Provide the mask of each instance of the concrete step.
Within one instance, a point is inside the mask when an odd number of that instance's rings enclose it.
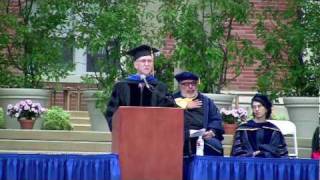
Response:
[[[70,115],[70,120],[73,127],[73,130],[78,131],[90,131],[91,129],[91,123],[88,111],[67,111],[69,112],[71,116]]]
[[[73,130],[78,131],[90,131],[91,129],[91,124],[84,124],[72,123],[73,129]]]
[[[73,117],[89,117],[89,112],[87,111],[68,111],[66,112],[71,113],[69,114]]]
[[[82,155],[91,154],[110,154],[110,152],[89,152],[85,151],[87,152],[75,151],[38,151],[32,150],[34,151],[28,150],[30,151],[26,150],[0,150],[0,154],[3,153],[10,153],[27,154],[84,154]]]
[[[0,149],[3,150],[14,150],[35,151],[70,151],[75,152],[73,151],[82,152],[111,152],[111,142],[93,142],[71,141],[56,141],[34,140],[12,140],[0,139]]]
[[[24,129],[0,129],[0,139],[22,140],[37,140],[58,141],[79,141],[100,142],[111,142],[112,140],[111,133],[109,132],[86,131],[75,131],[53,130],[38,130],[34,129],[30,130]]]
[[[88,131],[76,131],[46,130],[32,130],[10,129],[4,129],[0,131],[0,153],[21,152],[21,153],[26,152],[41,152],[45,153],[49,152],[56,153],[111,153],[111,133]]]
[[[71,123],[84,124],[91,124],[90,118],[88,117],[77,117],[71,116],[70,119]]]

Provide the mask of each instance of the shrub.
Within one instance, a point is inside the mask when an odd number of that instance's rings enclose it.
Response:
[[[5,123],[4,112],[2,108],[0,106],[0,129],[5,129]]]
[[[70,114],[66,112],[60,107],[51,107],[44,116],[42,127],[42,129],[51,130],[71,130],[73,129],[70,121]]]

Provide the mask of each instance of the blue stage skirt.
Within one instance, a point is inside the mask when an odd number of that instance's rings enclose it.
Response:
[[[120,180],[120,167],[119,162],[118,155],[113,154],[93,155],[82,155],[62,154],[58,155],[42,154],[0,154],[0,180]]]
[[[288,159],[258,158],[251,158],[229,157],[220,157],[198,156],[190,159],[188,166],[189,168],[185,179],[194,180],[319,180],[320,161],[316,160],[306,159]]]

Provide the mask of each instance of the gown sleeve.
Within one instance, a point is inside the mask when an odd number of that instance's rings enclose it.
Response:
[[[110,131],[112,131],[112,119],[113,115],[118,108],[120,103],[120,89],[119,84],[116,84],[113,89],[111,95],[111,96],[107,105],[107,108],[105,113],[105,117],[107,121]]]
[[[284,138],[280,131],[274,131],[272,134],[271,139],[269,144],[262,144],[258,145],[258,149],[259,149],[261,153],[260,152],[259,156],[264,157],[276,158],[283,157],[287,157],[288,155],[287,146]]]
[[[222,124],[222,118],[220,114],[219,110],[215,104],[214,104],[212,100],[208,98],[208,106],[209,110],[208,115],[208,123],[207,128],[213,130],[216,135],[216,138],[222,141],[223,139],[224,130]]]
[[[245,130],[237,130],[235,133],[233,143],[231,152],[230,156],[235,156],[248,157],[252,157],[253,155],[253,150],[250,144],[248,139],[244,137],[247,137],[247,134]]]

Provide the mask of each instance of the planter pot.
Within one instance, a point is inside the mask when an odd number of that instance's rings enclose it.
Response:
[[[20,128],[23,129],[33,129],[34,123],[35,123],[35,119],[29,119],[23,118],[19,118],[18,121],[20,124]]]
[[[8,104],[13,104],[13,105],[22,100],[29,99],[33,101],[34,102],[40,103],[43,107],[47,108],[49,104],[50,92],[49,90],[40,89],[20,88],[0,88],[0,105],[6,112]],[[5,117],[6,121],[6,128],[11,129],[20,129],[20,127],[19,123],[15,118],[11,118],[8,116]],[[38,118],[34,125],[34,129],[39,129],[41,128],[42,120],[41,118]]]
[[[85,100],[87,103],[87,107],[89,114],[91,123],[91,127],[93,131],[98,131],[109,132],[109,128],[106,120],[101,109],[100,109],[96,107],[97,97],[95,97],[95,93],[100,92],[97,90],[87,90],[82,92]]]
[[[235,95],[219,94],[204,93],[204,95],[205,95],[214,101],[214,102],[218,107],[219,109],[223,108],[227,108],[227,109],[231,107],[232,107],[232,103],[235,97]]]
[[[319,126],[319,116],[318,118],[319,110],[319,98],[317,97],[284,97],[283,100],[284,104],[287,109],[289,116],[290,121],[294,122],[297,128],[297,135],[298,137],[307,138],[311,139],[314,131],[317,126]]]
[[[230,124],[224,123],[224,126],[225,134],[235,135],[234,134],[238,126],[237,124]]]

